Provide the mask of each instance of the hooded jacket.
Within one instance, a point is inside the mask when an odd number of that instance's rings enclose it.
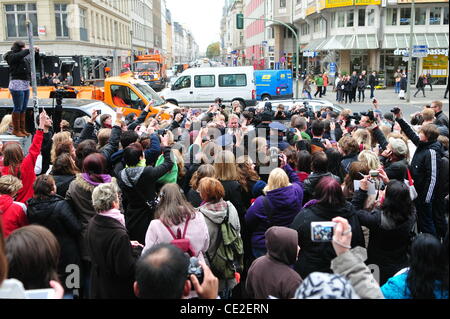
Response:
[[[298,243],[301,248],[295,268],[302,278],[306,278],[311,272],[324,272],[331,273],[330,264],[331,260],[337,256],[332,246],[331,242],[313,242],[311,239],[311,222],[330,221],[335,217],[339,216],[348,220],[352,230],[352,236],[351,247],[361,246],[365,248],[365,242],[364,237],[359,220],[354,207],[351,203],[345,202],[344,206],[329,208],[318,203],[304,208],[295,218],[290,227],[298,232]]]
[[[9,236],[10,233],[19,228],[28,225],[28,220],[26,214],[26,208],[25,204],[19,202],[15,202],[11,196],[7,195],[0,195],[0,225],[3,229],[3,233],[5,238]]]
[[[297,174],[292,169],[288,164],[284,168],[292,185],[285,187],[283,187],[267,192],[266,196],[268,200],[268,208],[272,210],[272,217],[270,221],[264,206],[264,196],[259,196],[248,210],[245,216],[246,223],[250,232],[252,233],[251,239],[252,247],[254,248],[265,249],[265,231],[272,226],[289,226],[302,207],[303,195],[303,185],[298,178]]]
[[[402,130],[407,136],[417,147],[410,164],[412,178],[414,179],[414,185],[418,194],[417,200],[421,202],[430,203],[435,195],[439,181],[439,172],[441,164],[441,159],[444,153],[444,149],[442,145],[439,141],[421,142],[419,137],[403,119],[396,119]]]
[[[28,218],[31,223],[42,225],[50,230],[56,237],[60,245],[61,250],[58,271],[59,274],[65,274],[65,269],[68,264],[80,264],[80,254],[78,242],[81,231],[81,223],[76,217],[70,205],[60,195],[54,195],[44,199],[39,199],[33,198],[28,201]]]
[[[75,180],[72,181],[66,194],[66,199],[71,206],[81,224],[82,229],[81,233],[80,244],[82,258],[89,260],[85,239],[88,225],[91,218],[97,214],[92,204],[92,193],[94,189],[100,183],[95,183],[91,181],[82,174],[77,174]],[[117,181],[109,175],[102,175],[104,183],[113,182]]]
[[[214,256],[222,239],[220,227],[227,215],[228,215],[228,220],[232,227],[239,233],[241,229],[238,212],[230,201],[221,200],[221,201],[215,204],[207,203],[199,207],[198,211],[203,214],[208,229],[209,237],[209,246],[207,252],[206,251],[207,256]],[[226,282],[226,287],[232,288],[238,283],[233,279]],[[219,292],[225,288],[225,281],[219,278]]]
[[[388,279],[396,274],[400,270],[408,266],[408,249],[411,242],[411,237],[413,226],[416,221],[416,216],[415,211],[412,211],[410,217],[401,223],[396,223],[391,219],[381,210],[377,209],[371,212],[360,210],[356,212],[361,225],[369,228],[370,234],[367,252],[368,256],[367,264],[377,264],[380,270],[380,285],[383,285]],[[356,209],[362,209],[367,196],[367,192],[360,190],[355,192],[352,202]]]
[[[146,202],[154,200],[157,196],[156,191],[156,181],[161,177],[172,169],[173,163],[170,157],[170,148],[164,149],[164,163],[159,166],[155,167],[148,166],[144,167],[132,167],[123,169],[118,176],[118,184],[122,191],[127,204],[125,211],[125,216],[126,226],[131,240],[135,240],[143,244],[145,241],[145,236],[151,220],[153,219],[154,211],[150,211],[149,207]]]
[[[268,229],[265,234],[266,240],[267,254],[255,260],[252,264],[248,272],[246,283],[246,288],[249,298],[256,299],[267,299],[269,295],[277,298],[284,299],[293,298],[296,290],[302,282],[302,278],[289,266],[294,264],[297,258],[297,251],[298,241],[296,232],[290,228],[274,226]]]

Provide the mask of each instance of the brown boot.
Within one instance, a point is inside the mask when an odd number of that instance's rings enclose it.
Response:
[[[28,136],[32,135],[26,131],[26,113],[20,113],[20,131],[27,136]]]
[[[12,115],[13,129],[12,134],[18,137],[26,137],[26,135],[21,132],[20,119],[20,113],[16,112],[13,112]]]

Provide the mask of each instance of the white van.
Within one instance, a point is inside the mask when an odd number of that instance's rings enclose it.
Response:
[[[256,105],[256,88],[254,78],[254,70],[252,66],[246,67],[226,67],[204,68],[190,68],[181,73],[176,81],[171,88],[167,88],[160,92],[160,96],[168,102],[181,106],[199,107],[204,106],[208,106],[214,102],[216,98],[222,98],[224,104],[238,99],[244,107]]]

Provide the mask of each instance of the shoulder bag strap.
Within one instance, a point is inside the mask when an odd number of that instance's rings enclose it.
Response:
[[[182,239],[184,239],[187,231],[188,224],[190,220],[190,217],[189,214],[186,220],[184,229],[182,237]]]
[[[409,168],[407,168],[407,173],[409,184],[409,186],[414,186],[414,185],[411,174]]]
[[[167,226],[164,222],[163,224],[167,229],[173,238],[173,239],[177,239],[176,235],[175,235],[168,225]]]

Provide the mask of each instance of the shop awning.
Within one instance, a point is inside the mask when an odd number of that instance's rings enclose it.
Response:
[[[316,39],[309,42],[305,47],[301,49],[302,53],[304,51],[319,51],[321,50],[323,45],[326,43],[327,39],[323,38],[321,39]]]
[[[413,45],[426,45],[430,48],[449,48],[449,33],[414,33],[413,36]],[[405,33],[401,34],[385,34],[383,41],[382,48],[385,49],[404,49],[409,47],[409,33]]]
[[[379,48],[377,35],[373,34],[361,34],[359,35],[336,35],[327,40],[325,44],[323,44],[320,50],[350,50],[355,49],[360,50],[375,49]]]
[[[350,49],[352,48],[353,40],[354,35],[335,35],[328,39],[326,43],[322,46],[322,50],[341,50]]]

